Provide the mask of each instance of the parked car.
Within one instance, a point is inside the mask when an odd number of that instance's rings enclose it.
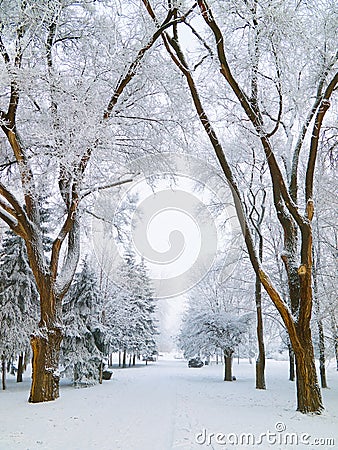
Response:
[[[188,361],[188,367],[191,368],[191,367],[195,368],[199,368],[203,366],[204,364],[200,358],[198,357],[194,358],[193,358]]]
[[[153,362],[156,361],[156,355],[143,355],[142,360],[145,361],[149,361]]]

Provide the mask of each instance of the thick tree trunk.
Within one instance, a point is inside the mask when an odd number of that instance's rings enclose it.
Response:
[[[321,393],[317,378],[313,345],[310,322],[312,311],[312,231],[310,225],[304,225],[301,230],[302,232],[302,244],[301,249],[302,263],[298,270],[300,290],[300,295],[299,304],[300,306],[298,319],[296,325],[296,335],[297,339],[294,339],[289,330],[290,337],[295,355],[296,365],[297,399],[297,410],[303,413],[315,413],[320,414],[324,408],[323,407]],[[308,218],[312,220],[311,205],[308,205]]]
[[[295,357],[293,349],[289,339],[288,340],[288,344],[289,362],[289,381],[295,381]]]
[[[311,330],[309,326],[307,329],[297,330],[298,339],[301,346],[298,348],[294,346],[295,359],[296,365],[297,400],[297,410],[303,413],[313,413],[320,414],[323,409],[322,399],[316,371],[314,353],[311,335]]]
[[[2,389],[5,390],[6,388],[6,362],[5,358],[2,358],[2,365],[1,363],[2,369]]]
[[[22,352],[19,356],[18,361],[17,379],[17,382],[22,382],[23,368],[23,354]]]
[[[297,388],[297,410],[303,413],[315,413],[320,414],[323,409],[323,407],[320,389],[317,379],[316,370],[313,356],[306,351],[299,354],[295,353],[296,369],[297,378],[296,376]]]
[[[60,328],[54,327],[56,328],[40,328],[38,333],[37,333],[31,337],[31,344],[33,352],[32,367],[32,382],[29,402],[34,403],[54,400],[59,397],[59,356],[62,339],[62,333]]]
[[[130,353],[129,358],[129,367],[131,367],[132,361],[132,356]]]
[[[133,357],[132,365],[135,366],[136,364],[136,354],[134,354]]]
[[[224,364],[225,366],[224,381],[233,381],[232,370],[232,361],[233,363],[232,357],[232,353],[230,356],[229,353],[224,351]]]

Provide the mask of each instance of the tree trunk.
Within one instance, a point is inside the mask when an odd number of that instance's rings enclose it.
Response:
[[[297,334],[301,336],[301,348],[294,349],[296,365],[297,400],[297,410],[303,413],[315,413],[320,414],[323,409],[321,393],[317,378],[314,354],[311,336],[311,331],[309,326],[308,329],[299,331]]]
[[[225,372],[224,377],[224,381],[233,381],[232,372],[232,352],[229,356],[229,353],[225,351],[224,350]]]
[[[263,323],[261,301],[261,283],[259,279],[258,275],[256,275],[256,283],[255,292],[256,304],[257,326],[257,331],[258,351],[259,349],[258,356],[256,362],[256,389],[266,389],[265,378],[265,351],[263,331]]]
[[[136,354],[134,354],[133,357],[132,365],[135,366],[136,364]]]
[[[313,297],[316,316],[316,320],[318,329],[318,335],[319,341],[318,345],[319,349],[320,375],[322,388],[327,388],[326,372],[325,363],[325,343],[323,322],[321,318],[320,303],[319,299],[318,286],[318,271],[321,266],[320,246],[318,242],[318,251],[317,258],[315,258],[315,253],[313,248],[313,258],[314,262],[313,267],[313,289],[314,293]]]
[[[288,340],[288,344],[289,362],[289,381],[295,381],[295,357],[290,340],[289,338]]]
[[[22,351],[20,355],[19,354],[18,363],[17,378],[17,382],[22,382],[23,368],[23,361],[24,357]]]
[[[297,410],[303,413],[315,413],[320,414],[324,408],[322,401],[321,393],[317,378],[313,345],[310,323],[313,299],[312,298],[312,233],[311,226],[307,225],[301,228],[302,236],[302,242],[301,249],[302,263],[298,270],[300,290],[300,296],[299,301],[300,309],[295,329],[296,333],[296,340],[289,329],[290,338],[295,355],[296,365],[297,399]],[[311,211],[309,210],[307,214],[311,221]]]
[[[73,382],[76,387],[79,384],[80,380],[80,373],[78,369],[78,365],[77,362],[74,366],[73,371]]]
[[[121,351],[119,351],[118,354],[118,364],[120,368],[121,366]]]
[[[103,362],[101,359],[99,370],[99,384],[102,384],[103,380]]]
[[[2,389],[5,390],[6,388],[6,361],[4,357],[2,359]]]
[[[39,328],[39,332],[31,337],[31,344],[33,352],[32,367],[32,382],[29,402],[34,403],[54,400],[59,397],[59,356],[62,339],[62,334],[61,329],[56,327],[52,328],[45,328]]]
[[[324,334],[323,323],[321,319],[318,319],[317,322],[319,338],[319,356],[320,370],[321,386],[322,388],[326,388],[328,387],[326,377],[325,356],[325,345]]]
[[[131,367],[132,361],[132,356],[130,353],[129,358],[129,367]]]
[[[26,371],[27,369],[27,367],[30,362],[30,349],[26,349],[25,353],[24,354],[23,367],[23,371]]]
[[[126,357],[127,359],[126,349],[123,350],[122,366],[124,369],[126,366]]]

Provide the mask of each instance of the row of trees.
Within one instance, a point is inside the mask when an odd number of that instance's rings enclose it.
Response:
[[[221,283],[222,267],[217,268],[209,273],[188,295],[188,302],[179,334],[177,338],[177,344],[187,359],[198,356],[206,360],[215,357],[218,362],[220,354],[224,359],[224,381],[232,381],[232,362],[235,355],[242,358],[247,358],[250,362],[256,357],[256,389],[266,389],[265,358],[289,359],[289,380],[294,382],[295,378],[294,356],[285,327],[268,301],[266,294],[262,291],[259,306],[262,319],[262,324],[255,320],[257,313],[257,285],[247,257],[243,251],[242,257],[233,273],[225,282]],[[311,328],[313,333],[315,353],[320,362],[321,388],[328,387],[326,376],[326,367],[334,357],[338,363],[336,350],[337,334],[334,319],[335,302],[327,295],[323,294],[320,300],[320,311],[316,311],[311,322]],[[275,259],[274,250],[275,236],[270,236],[270,240],[265,234],[271,248],[265,258],[265,264],[270,265]],[[276,283],[282,289],[285,282],[282,269],[279,281],[276,277]],[[255,336],[254,323],[259,331]],[[263,345],[264,353],[261,353],[260,345]],[[320,282],[320,289],[324,289],[324,285]]]
[[[119,271],[119,277],[123,288],[112,285],[109,290],[106,283],[104,293],[93,266],[85,259],[81,271],[76,274],[74,281],[63,303],[64,329],[64,337],[61,348],[60,371],[73,380],[75,385],[96,383],[99,379],[103,361],[109,359],[110,353],[119,351],[124,353],[124,367],[127,353],[138,357],[142,354],[151,354],[156,351],[156,334],[155,305],[149,279],[143,262],[137,264],[133,255],[129,253]],[[39,314],[39,301],[33,275],[28,263],[27,255],[23,240],[8,230],[2,242],[2,257],[0,263],[0,351],[2,367],[3,388],[5,388],[5,376],[8,365],[10,369],[17,363],[17,381],[22,381],[22,373],[31,354],[29,340],[37,325]]]
[[[54,400],[58,395],[58,360],[62,337],[62,303],[75,273],[80,253],[80,226],[85,209],[90,208],[92,192],[126,182],[131,176],[119,170],[119,163],[131,162],[141,153],[167,149],[190,152],[216,162],[233,191],[234,203],[241,222],[247,252],[256,275],[258,312],[261,284],[269,296],[286,328],[295,357],[297,378],[297,408],[302,412],[320,412],[323,408],[316,372],[310,323],[313,309],[313,224],[316,202],[314,178],[319,153],[332,155],[337,144],[333,110],[338,79],[336,42],[335,7],[332,2],[256,1],[223,2],[198,0],[127,3],[65,0],[54,2],[18,0],[1,2],[1,22],[0,51],[2,57],[0,119],[3,135],[1,146],[0,218],[24,240],[40,303],[39,328],[31,340],[34,356],[31,402]],[[272,217],[276,235],[283,236],[282,260],[288,288],[284,296],[276,283],[277,265],[263,266],[266,244],[263,233]],[[55,223],[50,255],[42,247],[41,192],[53,202]],[[271,215],[251,224],[245,201],[250,191],[253,199],[261,186],[266,190]],[[248,164],[256,168],[250,187],[245,168]],[[256,247],[255,234],[263,238]]]

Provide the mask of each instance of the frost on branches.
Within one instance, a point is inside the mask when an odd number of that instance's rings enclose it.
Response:
[[[225,372],[224,381],[232,381],[232,358],[236,349],[247,337],[252,320],[252,314],[250,313],[240,315],[208,306],[198,306],[191,304],[184,318],[181,331],[179,337],[179,344],[186,358],[190,358],[198,355],[208,358],[212,355],[216,354],[219,349],[224,354],[225,366]]]

